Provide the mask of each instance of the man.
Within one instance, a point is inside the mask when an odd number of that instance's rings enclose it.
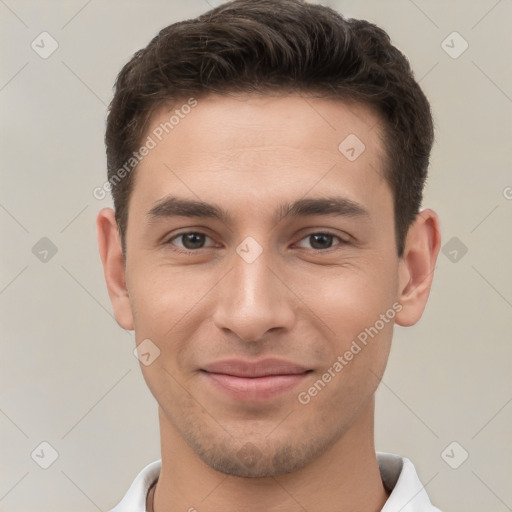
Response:
[[[113,512],[239,511],[435,511],[410,461],[400,456],[374,452],[374,394],[385,369],[394,325],[409,326],[419,321],[427,301],[440,244],[438,216],[430,209],[419,210],[434,136],[429,103],[415,81],[407,61],[381,29],[363,20],[346,20],[329,8],[296,0],[239,0],[222,5],[199,17],[166,27],[125,65],[119,75],[107,122],[106,139],[109,183],[116,210],[102,209],[97,218],[98,240],[105,276],[117,323],[135,332],[142,373],[159,406],[161,458],[144,468]]]

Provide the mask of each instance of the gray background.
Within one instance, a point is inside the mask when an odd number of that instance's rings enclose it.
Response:
[[[0,223],[2,240],[0,286],[1,335],[0,380],[0,511],[105,511],[117,503],[142,467],[160,456],[156,402],[148,391],[134,356],[134,335],[119,328],[113,318],[97,248],[95,222],[98,209],[111,204],[110,199],[96,200],[91,190],[103,184],[106,176],[103,140],[106,109],[117,72],[136,50],[146,45],[159,29],[174,21],[197,15],[220,2],[200,0],[161,1],[91,0],[56,1],[0,0],[0,49],[1,160]],[[440,214],[443,240],[430,299],[421,322],[410,328],[396,327],[391,357],[377,396],[376,449],[406,455],[413,461],[434,503],[446,511],[512,510],[512,451],[510,438],[512,414],[512,242],[512,182],[511,161],[512,75],[511,0],[491,1],[326,1],[346,16],[365,18],[387,29],[394,43],[408,55],[416,75],[432,104],[437,132],[424,204]],[[30,45],[45,30],[58,42],[58,49],[45,60]],[[40,443],[47,441],[59,456],[47,470],[39,466],[51,461],[51,448]],[[470,46],[459,56],[464,43],[455,30]],[[45,38],[44,49],[48,51],[51,41]]]

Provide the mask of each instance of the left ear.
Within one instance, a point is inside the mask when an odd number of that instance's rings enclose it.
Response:
[[[435,266],[441,243],[439,216],[432,209],[425,209],[419,212],[414,222],[410,227],[407,235],[403,256],[399,262],[399,282],[398,299],[403,308],[395,317],[396,324],[403,326],[412,326],[421,318],[430,292]]]

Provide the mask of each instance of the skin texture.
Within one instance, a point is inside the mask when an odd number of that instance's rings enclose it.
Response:
[[[379,119],[367,106],[324,99],[296,96],[209,96],[199,99],[197,106],[139,163],[129,208],[125,264],[112,209],[100,210],[97,221],[99,247],[114,314],[121,328],[135,330],[137,344],[148,338],[160,349],[160,356],[147,366],[140,364],[145,380],[158,403],[163,467],[154,494],[155,512],[187,510],[193,507],[202,512],[380,510],[388,496],[380,479],[374,445],[374,394],[386,366],[395,322],[406,327],[419,321],[427,301],[440,244],[438,215],[430,209],[422,210],[409,231],[403,259],[396,254],[392,191],[382,176],[384,152]],[[276,356],[313,370],[292,390],[260,402],[235,400],[213,387],[200,369],[207,363],[233,357],[250,361]],[[342,196],[362,205],[369,213],[368,217],[315,215],[277,220],[274,216],[277,206],[297,199]],[[227,222],[206,218],[172,217],[149,222],[148,211],[160,200],[168,195],[218,204],[233,217]],[[396,304],[400,310],[308,403],[299,403],[298,393],[309,389],[346,352],[359,335]],[[358,158],[351,162],[337,148],[349,134],[355,134],[366,146]],[[245,261],[235,249],[250,235],[263,250],[252,263]],[[171,115],[164,108],[154,114],[146,136]],[[199,242],[176,235],[188,232],[206,234]],[[327,232],[332,236],[316,241],[309,235]],[[197,252],[180,255],[180,248]]]

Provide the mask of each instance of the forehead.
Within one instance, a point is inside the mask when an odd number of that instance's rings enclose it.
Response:
[[[305,196],[311,191],[316,196],[332,192],[337,187],[348,199],[369,204],[378,200],[377,195],[390,194],[389,188],[383,177],[384,155],[381,124],[372,109],[364,105],[298,95],[277,96],[245,95],[228,96],[211,95],[192,101],[186,98],[168,108],[162,108],[154,114],[142,142],[152,141],[153,147],[138,165],[133,195],[147,205],[152,204],[169,194],[184,196],[195,199],[238,202],[242,205],[253,200],[262,204],[262,200],[286,196],[290,200]]]
[[[193,137],[207,148],[216,150],[228,145],[231,151],[237,148],[243,149],[247,145],[255,146],[260,142],[266,147],[279,144],[301,148],[305,142],[335,154],[338,150],[338,144],[332,144],[350,134],[357,135],[369,149],[378,150],[380,145],[381,124],[373,108],[364,104],[302,95],[280,95],[242,94],[220,95],[212,94],[199,99],[184,98],[174,102],[172,106],[159,108],[153,115],[146,135],[150,135],[162,143],[165,138],[171,144],[173,138],[178,145],[182,137],[189,138],[191,134],[186,128],[193,128]]]

